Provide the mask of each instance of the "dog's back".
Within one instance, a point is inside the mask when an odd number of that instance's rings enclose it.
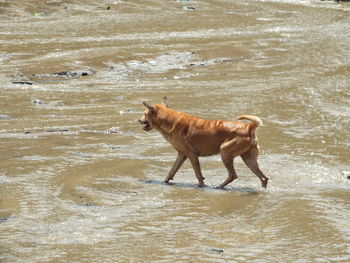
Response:
[[[160,104],[154,106],[157,110],[157,124],[155,128],[160,131],[167,140],[176,148],[180,146],[182,148],[186,145],[194,152],[200,156],[214,155],[220,152],[220,147],[223,143],[236,137],[244,138],[250,136],[249,131],[249,124],[238,122],[222,120],[215,120],[203,119],[189,114],[176,111],[168,108]]]

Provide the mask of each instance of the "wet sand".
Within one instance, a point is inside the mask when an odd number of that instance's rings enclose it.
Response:
[[[307,1],[154,1],[51,1],[30,0],[23,2],[4,0],[0,5],[0,262],[346,262],[350,262],[350,204],[349,131],[350,103],[350,3]],[[227,173],[218,155],[200,159],[208,187],[202,189],[195,186],[197,182],[191,166],[187,161],[176,176],[173,185],[162,184],[177,154],[158,132],[145,132],[137,121],[143,110],[142,101],[158,104],[163,96],[168,96],[171,108],[206,118],[234,120],[238,115],[251,114],[261,117],[265,125],[257,131],[262,151],[259,160],[262,169],[271,179],[267,190],[262,190],[258,178],[237,158],[235,165],[239,178],[223,190],[213,189],[225,180]]]

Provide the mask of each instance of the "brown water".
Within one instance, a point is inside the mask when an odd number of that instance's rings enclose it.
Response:
[[[121,1],[66,1],[2,0],[0,7],[0,262],[350,262],[350,174],[349,157],[350,135],[350,5],[315,1],[231,1],[227,0]],[[262,190],[258,179],[237,159],[235,163],[239,178],[224,191],[213,189],[228,176],[219,156],[200,159],[208,188],[201,189],[194,187],[197,182],[189,162],[178,173],[172,186],[161,184],[177,154],[157,132],[145,133],[137,122],[143,109],[142,102],[157,103],[166,95],[172,108],[206,118],[234,120],[240,114],[255,114],[262,118],[266,126],[259,130],[259,139],[262,150],[260,161],[262,169],[271,179],[267,190]],[[30,82],[21,85],[15,81]]]

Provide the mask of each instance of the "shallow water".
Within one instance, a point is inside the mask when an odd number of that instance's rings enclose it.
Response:
[[[350,262],[350,179],[349,155],[350,79],[350,5],[315,1],[246,1],[240,2],[224,0],[124,1],[16,1],[0,1],[0,242],[0,262]],[[218,156],[200,159],[208,188],[201,189],[194,186],[197,182],[190,164],[186,163],[175,177],[174,185],[161,183],[177,155],[157,132],[145,133],[137,122],[143,110],[142,101],[157,103],[166,95],[173,109],[208,118],[233,120],[240,114],[254,114],[261,117],[265,126],[259,129],[259,140],[262,150],[259,160],[262,169],[271,179],[267,190],[261,190],[259,180],[237,159],[235,163],[239,178],[224,190],[214,189],[228,176]]]

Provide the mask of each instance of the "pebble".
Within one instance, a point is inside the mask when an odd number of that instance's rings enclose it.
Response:
[[[0,120],[7,120],[11,119],[11,117],[7,115],[0,115]]]
[[[135,109],[127,109],[129,110],[123,110],[118,112],[121,114],[135,113],[139,113],[141,112]]]
[[[109,134],[116,133],[120,133],[121,129],[120,127],[112,127],[108,129],[107,133]]]
[[[181,9],[188,10],[194,10],[197,8],[190,6],[185,6]]]
[[[3,223],[9,220],[10,217],[5,217],[7,216],[3,217],[0,217],[0,223]]]
[[[45,77],[53,78],[62,77],[68,78],[72,77],[87,76],[92,74],[92,72],[90,71],[79,71],[75,72],[71,71],[58,71],[60,72],[49,73],[45,73],[33,74],[32,77],[42,78]]]
[[[31,98],[31,103],[35,105],[42,105],[43,103],[40,99],[36,98]]]
[[[213,252],[221,254],[224,253],[224,250],[220,249],[211,248],[207,250],[211,251],[209,252]]]
[[[44,17],[48,15],[44,12],[38,12],[34,14],[34,16],[39,17]]]
[[[33,85],[33,83],[32,82],[24,81],[14,81],[11,83],[15,84],[28,85]]]
[[[91,74],[91,72],[74,72],[66,71],[62,71],[60,72],[56,72],[51,75],[56,76],[64,76],[68,77],[81,76],[86,76]]]

